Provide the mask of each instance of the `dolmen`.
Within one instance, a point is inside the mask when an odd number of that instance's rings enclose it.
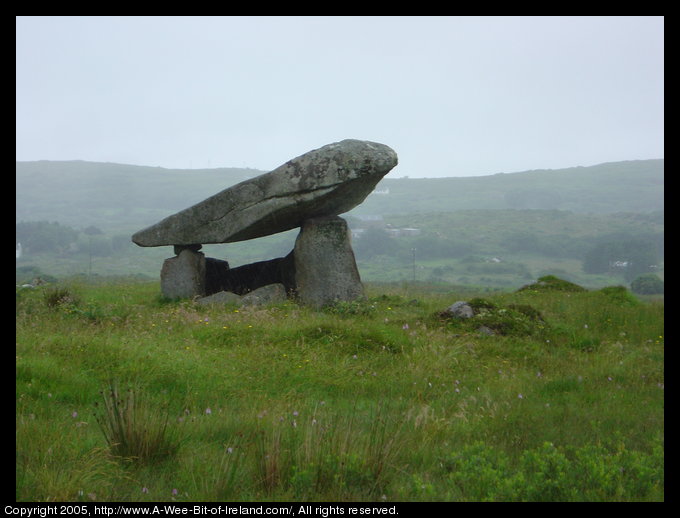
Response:
[[[278,285],[274,291],[296,299],[303,304],[319,308],[341,301],[351,301],[365,297],[352,247],[347,222],[339,216],[362,203],[384,176],[397,165],[397,154],[389,147],[380,143],[348,139],[313,150],[289,161],[270,172],[237,184],[134,234],[131,241],[142,247],[172,246],[176,256],[165,260],[161,270],[161,292],[166,298],[196,298],[200,301],[228,300],[249,295],[249,300],[260,300],[254,292],[267,286]],[[205,256],[200,250],[203,244],[229,243],[253,239],[294,229],[301,228],[293,249],[287,256],[233,268],[225,261]]]

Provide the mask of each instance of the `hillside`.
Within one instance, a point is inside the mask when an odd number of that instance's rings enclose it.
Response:
[[[259,170],[235,168],[195,169],[187,170],[142,166],[81,161],[34,161],[30,162],[16,162],[16,221],[57,221],[63,224],[79,227],[94,225],[106,230],[124,231],[135,230],[200,201],[229,186],[263,173]]]
[[[386,193],[372,195],[356,211],[361,214],[405,214],[421,212],[447,212],[472,209],[554,209],[585,213],[643,212],[663,210],[664,174],[664,159],[605,163],[587,167],[577,167],[554,170],[538,170],[473,177],[411,179],[407,178],[394,179],[386,178],[379,185],[377,191]]]
[[[586,213],[646,212],[663,210],[664,159],[606,163],[588,167],[506,173],[476,177],[438,178],[385,178],[363,204],[352,211],[355,215],[448,212],[472,209],[554,209]],[[106,231],[132,232],[202,200],[236,183],[265,172],[253,169],[226,168],[186,170],[81,161],[37,161],[33,162],[16,162],[16,221],[56,221],[79,228],[94,225]]]

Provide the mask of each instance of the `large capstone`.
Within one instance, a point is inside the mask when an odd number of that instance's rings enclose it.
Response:
[[[351,235],[345,220],[336,216],[306,220],[302,226],[301,231],[296,240],[294,251],[295,277],[298,298],[303,304],[318,308],[334,304],[339,301],[352,301],[365,297],[350,241]]]
[[[187,245],[236,242],[274,234],[301,226],[305,220],[318,217],[339,215],[352,209],[363,201],[385,174],[397,165],[397,155],[390,147],[379,143],[349,139],[327,145],[290,160],[273,171],[230,187],[133,235],[131,240],[140,246],[149,247],[172,245]]]

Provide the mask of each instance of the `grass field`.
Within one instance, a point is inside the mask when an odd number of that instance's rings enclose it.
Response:
[[[16,497],[18,501],[634,501],[664,500],[664,301],[641,301],[621,289],[580,291],[534,290],[477,294],[456,287],[432,289],[410,285],[367,285],[368,300],[316,311],[289,303],[264,308],[212,307],[162,300],[158,282],[65,283],[16,292]],[[457,300],[471,300],[479,295],[488,309],[484,322],[496,331],[489,335],[469,323],[443,318],[439,313]],[[491,316],[505,319],[495,328]]]

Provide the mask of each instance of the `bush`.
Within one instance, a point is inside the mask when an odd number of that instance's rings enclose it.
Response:
[[[636,278],[631,284],[631,288],[634,293],[639,294],[651,295],[654,294],[664,294],[664,281],[659,278],[656,274],[644,274]]]
[[[466,501],[615,501],[627,494],[639,499],[655,498],[664,484],[663,461],[663,447],[660,443],[651,454],[626,450],[623,446],[612,452],[605,447],[591,445],[575,448],[560,448],[548,442],[539,447],[523,451],[516,462],[502,450],[479,442],[465,447],[458,453],[452,454],[442,462],[442,466],[448,473],[449,480],[456,486]]]

